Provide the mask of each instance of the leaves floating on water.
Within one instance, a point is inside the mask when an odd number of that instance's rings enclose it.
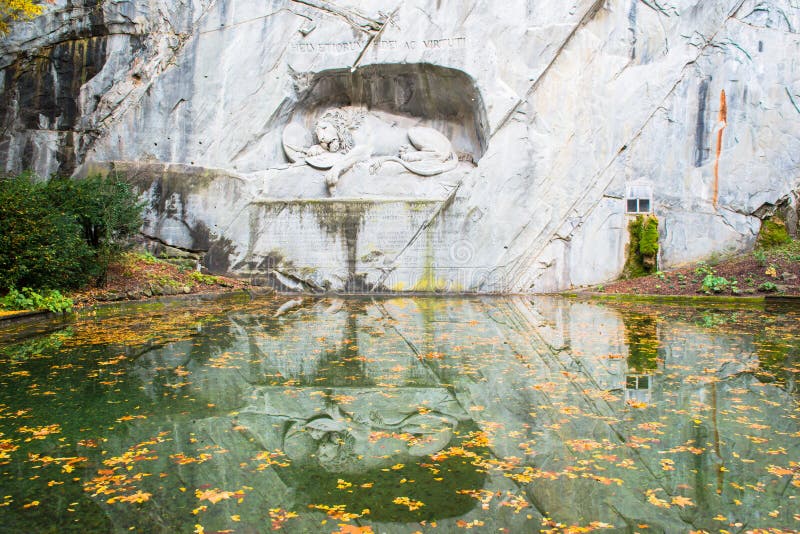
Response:
[[[328,313],[330,301],[311,301],[275,319],[278,301],[237,302],[145,308],[77,319],[67,330],[0,345],[0,502],[8,528],[23,532],[48,517],[70,517],[87,530],[125,529],[212,532],[381,532],[402,524],[411,531],[586,532],[634,527],[639,531],[800,530],[795,502],[800,496],[798,375],[800,371],[800,311],[749,308],[729,310],[627,303],[599,304],[551,299],[476,299],[345,299],[336,305],[346,313]]]

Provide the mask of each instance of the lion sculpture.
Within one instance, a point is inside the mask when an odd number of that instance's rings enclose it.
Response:
[[[383,165],[389,163],[399,164],[407,171],[420,176],[429,177],[453,170],[458,166],[459,159],[448,138],[433,128],[417,126],[408,129],[405,133],[406,139],[411,145],[401,144],[394,154],[387,154],[384,150],[376,149],[375,133],[366,125],[370,116],[361,108],[344,107],[327,109],[316,121],[313,132],[316,143],[307,148],[298,147],[293,140],[306,134],[296,125],[291,125],[284,130],[283,147],[288,159],[294,163],[304,163],[314,168],[326,171],[325,180],[329,193],[333,194],[341,176],[355,165],[362,162],[368,163],[373,174]]]

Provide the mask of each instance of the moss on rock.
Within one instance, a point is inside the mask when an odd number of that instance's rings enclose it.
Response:
[[[626,265],[622,277],[629,278],[644,276],[656,271],[656,259],[659,248],[658,219],[652,215],[639,215],[629,223],[628,227],[630,235]]]
[[[759,234],[757,242],[758,247],[766,249],[773,248],[787,243],[791,241],[785,222],[777,215],[763,221]]]

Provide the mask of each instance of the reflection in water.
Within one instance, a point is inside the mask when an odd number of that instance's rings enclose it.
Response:
[[[81,318],[66,330],[0,346],[0,505],[5,519],[0,531],[96,530],[193,531],[246,531],[334,532],[357,526],[377,532],[453,531],[462,528],[486,532],[533,532],[574,527],[662,532],[800,528],[796,500],[800,494],[798,374],[799,311],[746,308],[710,311],[692,307],[570,301],[555,298],[467,299],[307,299],[277,313],[284,301],[218,302],[111,313],[107,318]],[[51,499],[55,487],[65,499]]]
[[[627,311],[621,314],[625,330],[625,339],[628,346],[628,356],[627,361],[629,369],[634,373],[640,374],[655,370],[658,364],[658,349],[659,345],[657,323],[657,316],[653,313]]]
[[[651,389],[658,364],[658,345],[657,317],[654,313],[627,310],[621,314],[625,330],[625,339],[628,349],[627,363],[628,369],[625,386],[625,401],[633,405],[651,402]]]

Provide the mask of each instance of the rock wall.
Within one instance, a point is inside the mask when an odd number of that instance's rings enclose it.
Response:
[[[779,204],[795,210],[800,171],[800,8],[791,0],[741,0],[648,2],[635,0],[557,2],[514,0],[499,5],[487,1],[421,0],[394,2],[299,0],[198,0],[194,2],[57,1],[43,17],[16,26],[1,46],[2,90],[0,159],[8,172],[32,169],[41,176],[115,171],[136,182],[149,202],[144,233],[163,244],[204,253],[206,266],[286,289],[360,291],[540,292],[605,282],[622,273],[628,239],[627,197],[644,198],[660,221],[659,267],[665,268],[718,253],[743,251],[752,246],[763,219]],[[337,139],[331,145],[318,127],[328,110],[335,109]]]

